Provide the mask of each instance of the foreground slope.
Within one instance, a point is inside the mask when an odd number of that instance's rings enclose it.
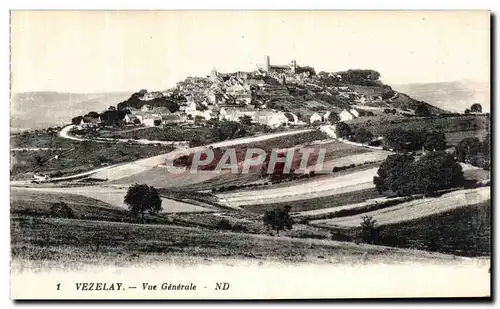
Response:
[[[195,228],[160,225],[146,225],[109,222],[35,218],[28,225],[19,219],[13,218],[11,222],[12,256],[13,260],[28,260],[41,266],[56,260],[59,267],[69,267],[74,268],[91,264],[99,264],[132,265],[154,263],[169,263],[181,257],[187,265],[192,262],[198,263],[204,258],[210,261],[232,258],[238,260],[253,259],[283,262],[357,263],[394,263],[414,261],[429,262],[456,262],[462,259],[453,256],[417,251],[323,240],[290,238],[227,232],[223,233]]]

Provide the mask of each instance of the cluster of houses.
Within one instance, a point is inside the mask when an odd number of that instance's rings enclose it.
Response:
[[[220,110],[218,120],[238,121],[243,117],[250,117],[253,122],[258,123],[272,127],[277,127],[283,125],[310,125],[328,122],[330,115],[333,111],[312,112],[307,115],[303,115],[300,117],[293,113],[289,112],[284,112],[266,109],[260,109],[254,110],[246,108],[236,107],[224,107]],[[365,115],[365,111],[353,108],[351,109],[344,109],[339,114],[340,121],[345,121],[354,119]]]
[[[216,109],[213,108],[202,111],[196,109],[196,105],[192,102],[182,107],[180,111],[172,113],[167,107],[156,107],[145,104],[141,109],[130,108],[130,113],[125,115],[124,122],[131,125],[143,125],[149,127],[161,126],[170,124],[193,123],[195,119],[206,120],[214,119],[240,122],[244,117],[248,117],[253,123],[257,123],[271,127],[276,127],[284,125],[295,125],[293,126],[309,125],[327,122],[332,111],[316,112],[312,112],[307,115],[302,115],[301,119],[296,114],[289,112],[285,112],[268,109],[252,109],[247,107],[227,106],[221,106]],[[349,110],[345,109],[338,114],[341,121],[351,120],[363,116],[363,112],[357,109],[353,108]],[[84,116],[79,126],[81,128],[90,128],[99,126],[102,123],[100,117],[94,117]]]
[[[341,110],[337,109],[330,111],[316,111],[304,110],[297,114],[268,109],[265,102],[261,102],[259,98],[266,95],[277,99],[286,100],[291,97],[290,91],[295,95],[307,95],[310,91],[323,93],[328,95],[348,98],[362,106],[367,102],[383,100],[378,96],[368,97],[364,95],[359,95],[348,87],[342,86],[334,86],[324,87],[314,84],[310,78],[314,74],[314,68],[298,66],[294,59],[287,65],[271,65],[270,58],[266,55],[264,65],[260,67],[253,73],[239,72],[228,74],[219,73],[214,69],[211,74],[206,77],[189,77],[178,83],[175,88],[164,91],[149,92],[141,90],[139,99],[145,103],[140,109],[129,108],[130,113],[125,116],[124,123],[132,125],[143,125],[149,127],[182,123],[190,123],[201,120],[217,119],[231,121],[240,121],[245,116],[250,118],[252,122],[274,127],[285,125],[308,125],[327,122],[331,112],[338,113],[340,120],[345,121],[364,116],[363,111],[353,108]],[[182,103],[178,112],[172,112],[166,107],[151,106],[148,101],[172,95],[174,92],[186,98],[186,102]],[[91,127],[98,126],[101,121],[99,117],[83,117],[80,127]],[[330,76],[341,80],[340,75]]]
[[[208,108],[203,111],[197,109],[196,103],[192,102],[187,102],[185,105],[181,106],[179,111],[175,112],[171,112],[167,107],[161,107],[151,106],[147,104],[143,105],[141,109],[129,108],[130,113],[125,116],[125,123],[130,124],[142,124],[149,127],[171,124],[193,122],[198,117],[204,120],[208,120],[213,118],[214,114],[213,110]]]

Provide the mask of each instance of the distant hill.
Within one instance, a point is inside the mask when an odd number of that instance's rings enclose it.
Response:
[[[459,81],[435,83],[419,83],[411,84],[391,85],[393,89],[405,93],[414,98],[428,103],[442,109],[454,112],[462,112],[476,102],[481,104],[484,112],[490,112],[490,89],[488,83],[467,80]]]
[[[130,92],[90,93],[83,94],[52,92],[24,92],[12,94],[10,114],[11,124],[11,131],[16,131],[28,129],[34,129],[45,128],[69,123],[73,117],[87,113],[89,111],[94,111],[101,112],[111,105],[115,105],[120,102],[126,99],[130,96]]]

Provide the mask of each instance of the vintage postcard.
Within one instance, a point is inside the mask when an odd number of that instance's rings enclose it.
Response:
[[[11,12],[10,66],[11,70],[10,135],[10,279],[12,299],[309,299],[458,297],[490,297],[491,219],[490,11],[25,11],[15,10]]]

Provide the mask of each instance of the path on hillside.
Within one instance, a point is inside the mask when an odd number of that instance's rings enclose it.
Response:
[[[139,160],[102,171],[92,176],[94,178],[112,181],[128,177],[151,169],[160,165],[165,164],[167,159],[172,161],[176,158],[185,155],[211,147],[215,148],[232,146],[257,142],[275,138],[309,132],[315,129],[302,129],[300,130],[266,134],[257,136],[240,138],[218,142],[202,146],[185,149],[178,149],[168,153]],[[166,174],[168,172],[165,168]]]
[[[39,182],[45,183],[56,182],[67,181],[78,180],[87,177],[104,170],[118,166],[120,165],[118,164],[114,165],[99,168],[89,171],[71,175],[67,176],[60,177],[48,178],[47,180],[41,181]],[[25,180],[12,180],[10,181],[10,185],[11,187],[20,186],[25,186],[31,184],[31,182],[35,179],[29,179]]]
[[[33,151],[62,151],[72,149],[70,148],[11,148],[10,151],[12,152],[16,152]]]
[[[225,147],[242,144],[256,142],[284,136],[293,135],[312,131],[315,129],[303,129],[299,130],[275,133],[265,134],[257,136],[240,138],[218,142],[203,146],[186,149],[178,149],[171,152],[138,160],[132,162],[99,168],[89,171],[68,176],[54,178],[50,178],[48,182],[59,181],[65,181],[74,180],[90,176],[97,179],[112,181],[131,176],[153,168],[164,163],[168,158],[172,159],[183,154],[188,154],[198,150],[204,149],[208,147]],[[62,129],[59,133],[61,137],[79,141],[83,141],[86,139],[81,139],[68,134],[69,130],[75,125],[69,125]],[[11,186],[22,185],[26,185],[31,180],[25,180],[21,181],[10,181]]]

